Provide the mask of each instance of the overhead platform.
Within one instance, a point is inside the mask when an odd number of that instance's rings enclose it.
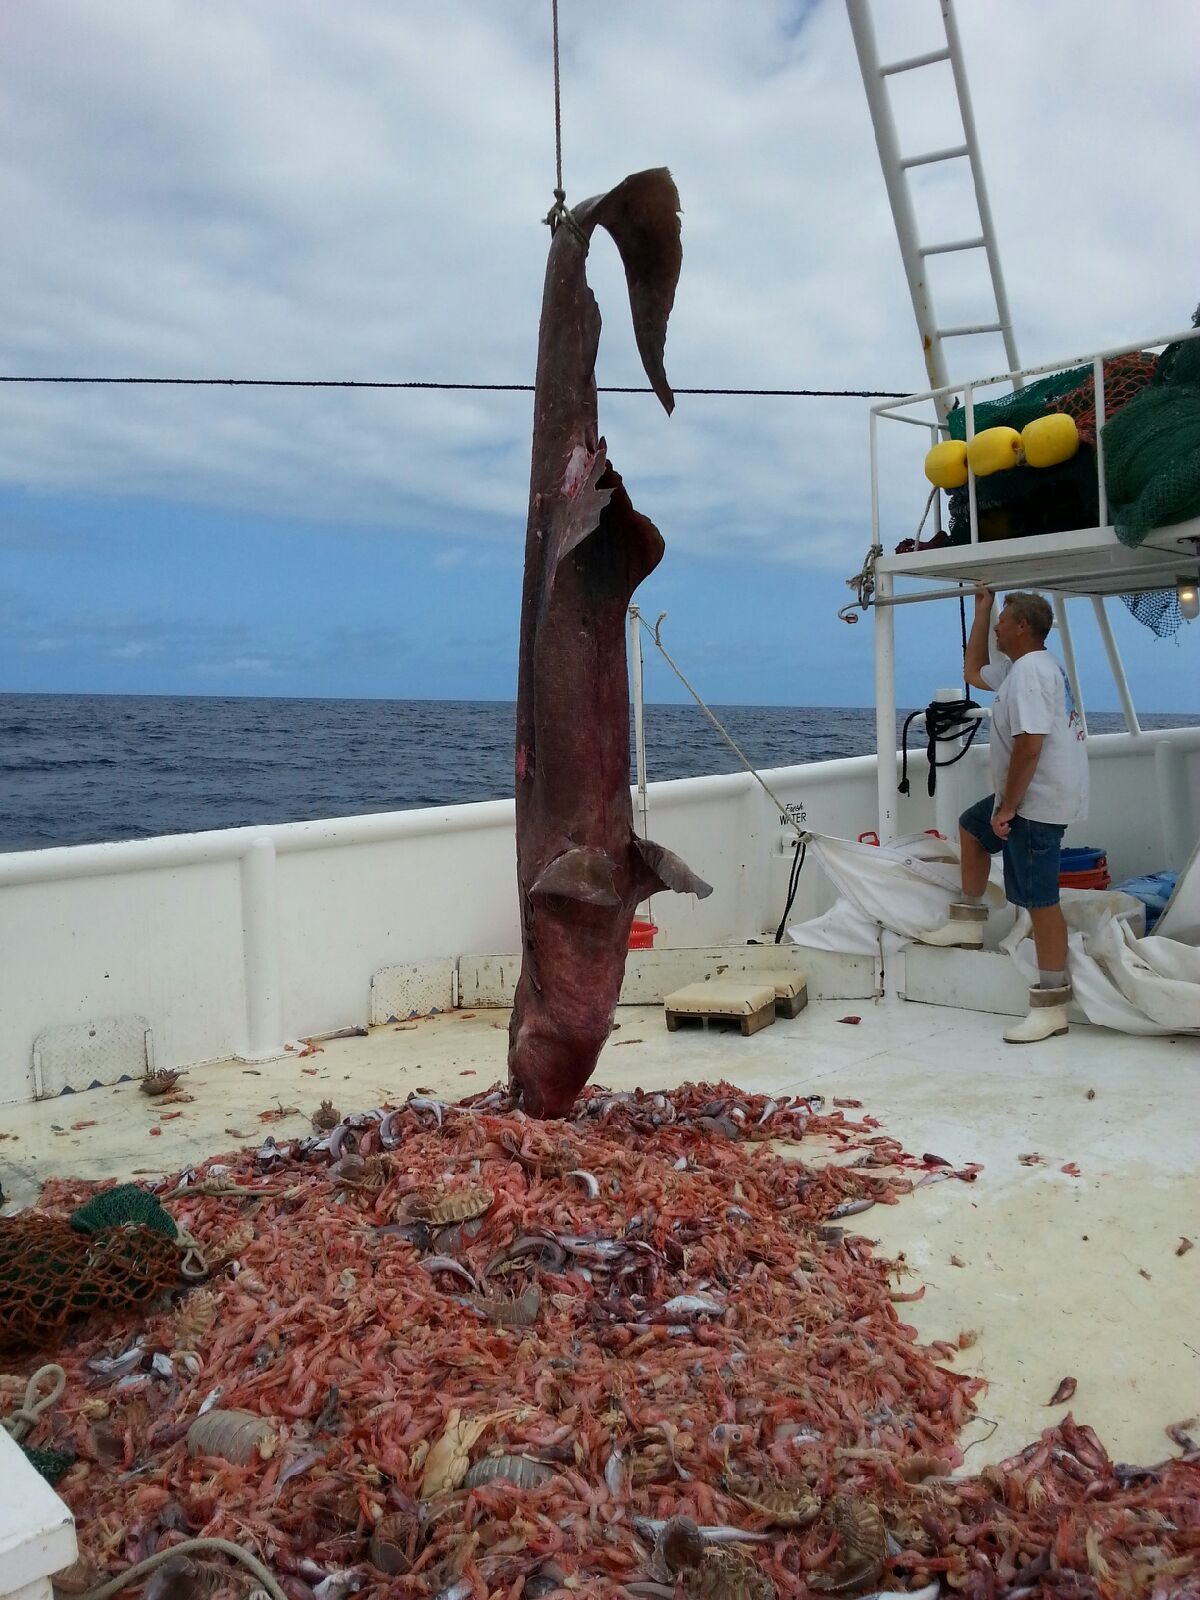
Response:
[[[1111,526],[952,546],[876,558],[876,573],[949,583],[984,584],[993,589],[1035,589],[1067,595],[1112,595],[1174,588],[1182,575],[1194,575],[1200,567],[1200,518],[1153,531],[1139,548],[1122,544]],[[903,601],[903,591],[894,598]]]

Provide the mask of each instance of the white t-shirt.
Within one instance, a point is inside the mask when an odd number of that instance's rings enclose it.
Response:
[[[1087,817],[1088,773],[1085,730],[1064,671],[1054,656],[1044,649],[1031,651],[1012,663],[1003,657],[982,669],[980,676],[990,689],[997,691],[992,713],[989,749],[990,769],[998,806],[1002,801],[1015,737],[1022,732],[1045,736],[1037,766],[1017,812],[1032,821],[1067,825]]]

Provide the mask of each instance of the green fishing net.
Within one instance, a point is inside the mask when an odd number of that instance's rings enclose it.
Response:
[[[101,1192],[73,1213],[70,1219],[71,1225],[78,1232],[91,1233],[132,1222],[153,1229],[172,1240],[176,1238],[175,1222],[153,1195],[138,1185],[126,1184]]]
[[[76,1458],[74,1454],[66,1451],[22,1445],[21,1448],[26,1458],[38,1473],[52,1486],[58,1483],[75,1462]]]
[[[1150,531],[1200,516],[1200,386],[1155,386],[1147,390],[1103,429],[1110,503],[1117,536],[1128,546],[1139,546]]]
[[[1030,422],[1047,414],[1054,409],[1050,403],[1054,398],[1070,393],[1091,377],[1091,367],[1082,366],[1040,379],[1011,394],[992,401],[975,403],[974,428],[976,434],[995,426],[1008,426],[1020,431]],[[946,420],[951,438],[966,440],[966,409],[957,403]]]

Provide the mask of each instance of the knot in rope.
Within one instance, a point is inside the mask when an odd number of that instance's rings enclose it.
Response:
[[[19,1445],[37,1424],[42,1412],[59,1400],[65,1390],[66,1374],[61,1366],[51,1363],[38,1368],[28,1381],[22,1404],[11,1414],[3,1419],[3,1425]],[[49,1380],[50,1388],[46,1394],[38,1396],[44,1380]]]
[[[847,623],[855,624],[858,620],[857,611],[866,611],[873,602],[875,590],[875,577],[874,568],[877,558],[883,554],[882,544],[873,544],[869,548],[859,573],[846,581],[848,586],[856,591],[857,598],[839,609],[838,614],[839,619]]]
[[[551,0],[554,95],[556,184],[553,191],[554,203],[543,220],[550,228],[553,237],[561,223],[566,223],[571,229],[586,252],[589,241],[576,222],[571,211],[566,205],[562,163],[561,110],[561,86],[558,13],[558,0]]]
[[[182,1252],[179,1270],[181,1277],[190,1282],[199,1282],[208,1276],[209,1270],[200,1243],[191,1232],[178,1223],[176,1227],[177,1242]]]

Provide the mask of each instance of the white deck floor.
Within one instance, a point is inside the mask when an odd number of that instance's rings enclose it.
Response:
[[[1171,1452],[1163,1427],[1200,1411],[1200,1040],[1133,1039],[1086,1026],[1037,1047],[1006,1047],[999,1017],[889,1000],[815,1003],[794,1022],[781,1020],[754,1037],[694,1031],[667,1034],[659,1007],[623,1008],[595,1078],[606,1086],[660,1088],[686,1080],[729,1080],[753,1092],[813,1092],[857,1098],[908,1150],[984,1165],[976,1182],[941,1181],[856,1220],[891,1255],[903,1250],[915,1272],[902,1287],[928,1286],[924,1300],[901,1308],[926,1338],[955,1338],[962,1329],[978,1329],[979,1340],[958,1362],[990,1380],[980,1410],[999,1425],[973,1423],[970,1468],[1005,1457],[1065,1413],[1046,1404],[1065,1375],[1078,1379],[1073,1414],[1094,1426],[1116,1459],[1149,1463]],[[323,1095],[345,1112],[400,1099],[420,1087],[454,1098],[504,1078],[507,1012],[453,1013],[326,1044],[321,1053],[253,1068],[232,1062],[191,1070],[180,1083],[195,1098],[171,1121],[131,1084],[0,1112],[0,1182],[10,1202],[30,1202],[41,1179],[56,1175],[146,1177],[275,1133],[300,1136]],[[300,1114],[266,1129],[257,1114],[277,1104],[300,1107]],[[1195,1239],[1198,1249],[1177,1256],[1181,1237]],[[1044,1159],[1032,1167],[1018,1158],[1033,1151]],[[858,1026],[838,1022],[846,1014],[862,1015]],[[1073,1161],[1080,1177],[1059,1170]]]

